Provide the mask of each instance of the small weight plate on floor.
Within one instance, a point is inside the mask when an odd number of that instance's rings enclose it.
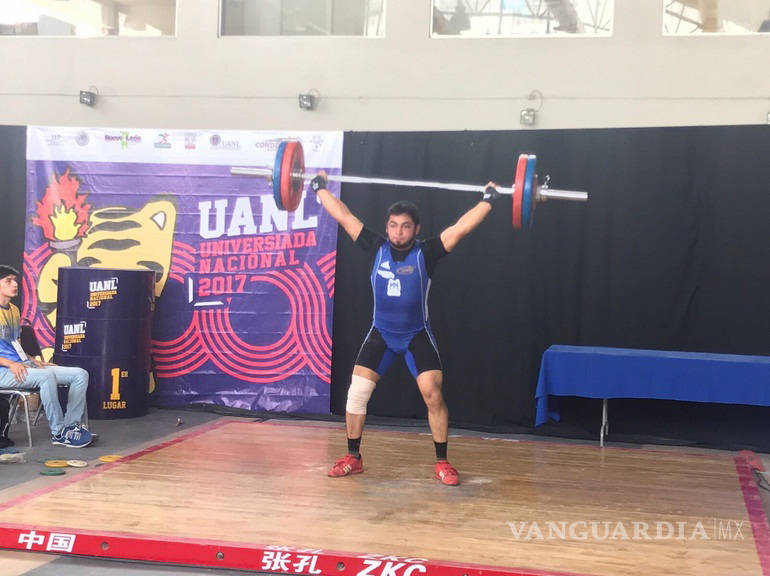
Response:
[[[111,454],[113,455],[105,455],[98,458],[102,462],[106,462],[108,463],[117,461],[123,458],[119,455]]]
[[[40,474],[46,476],[55,476],[64,475],[65,473],[64,469],[58,468],[47,468],[40,471]]]
[[[87,461],[79,460],[68,460],[67,463],[68,466],[73,467],[79,468],[83,468],[88,466],[88,462]]]
[[[44,463],[45,466],[49,468],[65,468],[68,466],[67,461],[63,460],[46,460]]]

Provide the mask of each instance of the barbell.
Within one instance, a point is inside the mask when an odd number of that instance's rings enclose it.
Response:
[[[305,181],[311,180],[314,176],[304,173],[304,154],[301,142],[296,140],[288,140],[279,142],[272,170],[267,168],[231,167],[230,173],[234,175],[261,177],[271,180],[274,200],[279,209],[294,212],[300,203]],[[580,191],[550,189],[548,175],[541,184],[536,173],[536,155],[522,154],[518,158],[514,181],[511,188],[497,187],[499,193],[512,195],[512,226],[516,229],[531,225],[536,205],[547,200],[560,200],[584,202],[588,200],[588,193]],[[344,183],[361,184],[373,184],[441,189],[484,193],[487,187],[478,185],[404,180],[343,175],[328,175],[327,180]]]

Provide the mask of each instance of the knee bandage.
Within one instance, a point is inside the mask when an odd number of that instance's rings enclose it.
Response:
[[[352,414],[366,414],[367,404],[375,388],[376,383],[363,377],[354,374],[351,380],[351,384],[348,391],[346,411]]]

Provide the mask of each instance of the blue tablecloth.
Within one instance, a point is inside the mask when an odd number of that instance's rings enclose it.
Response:
[[[559,420],[559,411],[548,405],[548,395],[598,398],[647,398],[717,403],[742,404],[770,406],[770,356],[753,356],[682,352],[554,345],[548,348],[543,355],[536,392],[536,427],[550,419]]]

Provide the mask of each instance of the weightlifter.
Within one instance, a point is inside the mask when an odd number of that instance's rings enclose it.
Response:
[[[364,472],[360,448],[368,402],[379,380],[397,356],[403,356],[425,402],[436,453],[435,477],[446,485],[459,485],[458,471],[447,461],[448,411],[442,395],[443,374],[437,346],[428,321],[427,299],[431,276],[438,261],[454,249],[458,243],[486,218],[499,194],[495,184],[491,181],[486,187],[482,200],[436,237],[423,241],[416,238],[421,229],[418,208],[409,201],[396,202],[387,211],[386,238],[366,227],[343,202],[329,193],[326,172],[319,172],[310,184],[324,208],[341,226],[357,246],[367,252],[372,258],[371,282],[374,300],[373,323],[358,353],[347,395],[346,420],[348,451],[328,472],[328,476],[339,477]]]

